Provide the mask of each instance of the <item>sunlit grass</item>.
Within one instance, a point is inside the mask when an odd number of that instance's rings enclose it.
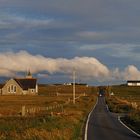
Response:
[[[140,134],[140,87],[136,87],[120,86],[113,86],[112,85],[111,90],[114,94],[114,96],[108,97],[107,96],[106,101],[109,107],[110,111],[118,113],[127,113],[127,116],[121,118],[124,123]],[[132,103],[136,103],[137,107],[135,109],[132,105]]]
[[[58,115],[54,113],[54,115],[46,114],[43,115],[39,114],[31,116],[26,117],[14,116],[14,114],[15,114],[21,110],[21,106],[24,105],[28,107],[45,106],[51,105],[59,103],[65,103],[68,99],[73,97],[61,96],[54,96],[46,95],[40,96],[42,95],[36,96],[0,96],[0,111],[1,115],[0,120],[0,140],[78,140],[82,139],[82,129],[87,115],[90,110],[95,103],[96,102],[96,98],[95,94],[88,93],[88,95],[80,98],[76,100],[76,104],[72,104],[72,101],[71,103],[64,106],[63,114]],[[13,112],[13,116],[11,117],[6,117],[10,110],[15,112]],[[96,89],[95,91],[92,93],[96,93]],[[42,92],[43,94],[44,90],[44,88]]]

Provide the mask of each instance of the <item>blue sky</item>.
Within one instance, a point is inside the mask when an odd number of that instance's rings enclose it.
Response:
[[[10,52],[10,61],[15,56],[19,57],[20,53],[29,64],[22,62],[25,67],[17,70],[13,67],[9,65],[10,69],[2,62],[0,74],[2,77],[13,76],[18,73],[24,72],[27,69],[31,69],[35,75],[39,77],[40,82],[67,82],[71,81],[69,69],[74,67],[80,73],[77,77],[78,80],[92,84],[117,83],[122,82],[128,79],[139,79],[140,59],[140,20],[139,16],[140,10],[140,0],[68,0],[70,1],[62,0],[14,0],[0,0],[0,57],[9,56]],[[36,65],[31,66],[30,62],[27,60],[26,56],[34,57],[38,58],[38,55],[47,61],[45,61],[49,66],[47,67],[53,67],[51,63],[48,64],[48,57],[58,65],[60,63],[57,61],[61,59],[63,65],[64,60],[67,60],[69,65],[65,64],[53,71],[49,71],[46,67],[38,70]],[[13,59],[12,63],[20,63],[15,59]],[[44,60],[38,59],[42,62],[42,66],[45,65]],[[108,71],[107,73],[102,66],[105,66]],[[71,63],[71,61],[77,62],[79,65],[76,64]],[[100,77],[101,73],[104,75],[103,78]],[[84,66],[80,69],[79,64]],[[83,63],[85,57],[87,62]],[[99,61],[99,66],[95,63]],[[101,66],[102,71],[98,70]],[[76,56],[79,60],[75,60]],[[84,69],[84,67],[88,67],[88,69]],[[91,60],[91,58],[98,61]],[[90,69],[89,65],[92,65]]]

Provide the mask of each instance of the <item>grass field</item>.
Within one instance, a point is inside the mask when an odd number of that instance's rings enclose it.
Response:
[[[81,140],[82,138],[82,130],[84,122],[88,113],[92,107],[95,103],[97,97],[96,97],[94,93],[97,93],[96,88],[90,87],[89,88],[85,87],[76,87],[76,96],[79,96],[80,93],[88,93],[87,96],[80,97],[80,98],[76,100],[76,104],[71,103],[64,106],[63,112],[60,112],[60,114],[49,115],[47,114],[40,115],[36,115],[25,117],[15,116],[13,115],[17,113],[21,110],[21,106],[24,105],[27,107],[42,106],[46,106],[56,104],[62,104],[70,98],[72,98],[72,93],[69,92],[71,91],[67,91],[67,89],[72,87],[67,87],[61,86],[61,91],[58,92],[70,94],[68,95],[70,96],[57,96],[53,94],[55,92],[55,88],[51,86],[52,87],[44,86],[44,85],[39,87],[39,91],[40,91],[38,96],[0,96],[0,115],[1,113],[0,122],[0,140],[55,140]]]
[[[42,95],[52,95],[57,93],[64,94],[71,94],[73,91],[73,86],[71,85],[40,85],[39,88],[39,94]],[[90,86],[86,87],[88,86],[76,85],[76,92],[77,94],[86,93],[90,93],[97,92],[97,89],[94,87]]]
[[[127,125],[140,134],[140,87],[136,87],[120,86],[112,86],[110,90],[114,93],[114,96],[110,96],[106,98],[107,103],[109,107],[112,112],[121,113],[127,113],[127,116],[123,117],[122,120]]]
[[[112,93],[113,91],[115,95],[121,99],[126,100],[129,102],[136,102],[140,107],[140,87],[135,87],[121,86],[113,86],[111,87]]]

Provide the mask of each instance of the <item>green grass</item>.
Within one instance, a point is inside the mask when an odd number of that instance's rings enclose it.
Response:
[[[132,111],[132,109],[131,105],[121,102],[115,97],[108,97],[106,98],[106,102],[108,105],[109,109],[111,112],[120,113],[127,113],[131,111]]]
[[[80,140],[81,138],[80,134],[81,136],[81,128],[84,122],[82,119],[80,122],[79,120],[79,123],[74,127],[72,136],[71,140]]]
[[[123,122],[131,128],[140,134],[140,87],[136,87],[120,86],[112,86],[111,89],[111,93],[112,91],[115,95],[111,97],[106,97],[106,101],[109,107],[109,108],[112,112],[121,113],[127,113],[128,115],[123,118],[122,119]],[[133,108],[131,104],[132,103],[136,103],[138,105],[137,109]]]
[[[129,100],[129,99],[132,100],[139,100],[140,102],[140,87],[135,87],[121,86],[112,86],[111,89],[112,93],[113,91],[115,95],[121,98],[125,98]]]

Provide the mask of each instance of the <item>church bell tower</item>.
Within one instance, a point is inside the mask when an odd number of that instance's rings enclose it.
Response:
[[[26,78],[28,79],[32,79],[33,78],[31,73],[30,70],[27,72]]]

